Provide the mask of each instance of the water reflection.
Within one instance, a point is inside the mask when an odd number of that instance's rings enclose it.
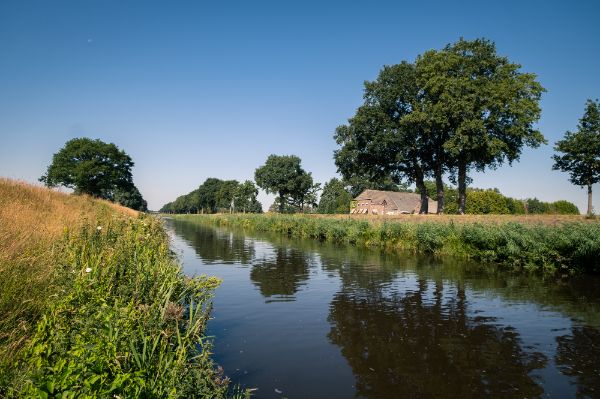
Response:
[[[600,331],[588,326],[579,326],[573,328],[570,335],[566,335],[557,337],[557,346],[556,362],[559,366],[563,374],[574,377],[577,382],[577,398],[600,398]]]
[[[531,275],[506,273],[480,264],[456,260],[391,254],[345,246],[337,246],[310,240],[291,240],[277,235],[263,234],[244,235],[241,231],[217,229],[188,222],[169,223],[177,236],[185,240],[195,254],[193,273],[218,274],[225,281],[215,297],[214,320],[208,325],[215,337],[215,357],[235,382],[250,387],[259,387],[256,398],[267,398],[296,397],[326,398],[475,397],[599,397],[600,375],[600,279],[594,278],[549,280]]]
[[[495,325],[491,319],[468,317],[468,304],[464,288],[445,289],[441,281],[432,282],[419,278],[416,290],[403,293],[394,293],[375,295],[370,292],[346,288],[336,295],[331,306],[329,320],[332,325],[329,335],[331,342],[339,346],[351,366],[356,378],[356,390],[359,395],[369,398],[387,398],[410,397],[428,398],[449,397],[537,397],[544,391],[530,374],[533,370],[546,366],[546,357],[540,353],[522,350],[518,333],[512,329]]]
[[[252,242],[247,240],[242,236],[233,232],[212,228],[195,223],[181,221],[176,223],[171,221],[168,225],[177,235],[185,240],[196,252],[203,262],[208,264],[219,263],[231,264],[232,263],[240,263],[244,265],[250,264],[255,257],[256,250]]]
[[[276,296],[273,300],[293,300],[294,294],[298,291],[299,287],[305,283],[309,275],[310,257],[302,251],[292,248],[282,246],[274,249],[272,253],[263,254],[263,258],[255,259],[250,273],[250,277],[253,283],[258,286],[262,295],[268,298]]]

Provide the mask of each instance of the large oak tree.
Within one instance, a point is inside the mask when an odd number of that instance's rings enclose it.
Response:
[[[534,126],[541,116],[540,99],[545,89],[537,82],[535,74],[520,72],[521,66],[497,54],[494,43],[484,39],[469,41],[461,39],[455,43],[448,45],[441,51],[428,51],[417,62],[421,86],[436,129],[441,129],[443,161],[457,179],[459,195],[459,213],[464,213],[468,172],[473,169],[481,171],[498,166],[505,162],[511,163],[519,159],[524,146],[537,147],[546,141],[542,134]],[[441,170],[438,165],[434,165],[437,177]],[[437,142],[433,147],[433,151],[441,151]]]
[[[458,212],[464,214],[468,173],[472,169],[481,171],[518,160],[524,146],[536,147],[545,142],[544,136],[533,126],[542,113],[538,103],[544,90],[533,74],[520,72],[520,66],[497,54],[494,43],[484,39],[469,41],[461,39],[441,50],[431,50],[418,57],[414,64],[404,61],[396,65],[384,67],[375,81],[365,83],[364,103],[346,125],[336,128],[335,139],[341,147],[333,154],[337,167],[346,180],[370,180],[374,186],[390,178],[396,183],[403,181],[415,184],[422,197],[421,213],[427,212],[427,200],[424,179],[431,174],[436,178],[438,213],[444,211],[444,189],[443,176],[447,174],[458,183]]]
[[[272,154],[267,159],[264,165],[255,170],[255,180],[257,185],[268,193],[278,194],[278,202],[279,212],[283,213],[288,205],[296,209],[302,210],[306,204],[313,206],[316,201],[316,192],[319,188],[319,184],[314,184],[311,173],[305,171],[301,166],[301,162],[300,158],[294,155],[285,155],[281,156]]]
[[[345,180],[367,180],[372,184],[370,188],[379,188],[391,180],[395,185],[402,182],[415,183],[421,194],[421,213],[428,213],[428,201],[424,182],[427,172],[431,154],[427,149],[428,131],[422,118],[424,114],[419,112],[421,94],[417,85],[415,66],[407,61],[396,65],[384,67],[375,81],[365,83],[364,104],[358,108],[354,117],[350,118],[348,124],[337,127],[334,138],[341,148],[334,152],[335,163]]]
[[[122,150],[112,143],[106,143],[98,139],[94,140],[87,138],[76,138],[66,142],[63,148],[53,155],[52,163],[48,167],[46,173],[39,180],[49,187],[62,186],[73,189],[76,194],[86,194],[96,197],[118,202],[124,205],[140,210],[146,210],[146,204],[137,188],[133,183],[131,168],[135,165],[131,158]]]

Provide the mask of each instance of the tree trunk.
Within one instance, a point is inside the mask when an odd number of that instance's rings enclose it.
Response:
[[[592,216],[593,207],[592,206],[592,185],[590,184],[588,184],[588,195],[587,214],[588,216]]]
[[[466,164],[465,160],[460,159],[458,163],[458,213],[462,215],[466,214],[465,213],[466,203]]]
[[[279,192],[279,197],[280,201],[279,208],[279,213],[282,214],[284,213],[284,197],[283,192]]]
[[[424,183],[424,177],[423,173],[421,169],[417,167],[415,171],[415,182],[416,186],[420,193],[421,197],[421,204],[419,214],[428,214],[428,201],[427,190]]]
[[[435,176],[436,183],[437,199],[437,214],[443,214],[444,212],[445,201],[444,190],[444,186],[443,182],[442,173],[443,168],[440,162],[436,165]]]

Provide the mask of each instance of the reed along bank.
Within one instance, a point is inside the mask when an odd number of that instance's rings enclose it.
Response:
[[[83,196],[69,195],[7,179],[0,179],[0,397],[71,398],[123,397],[186,398],[219,398],[244,395],[231,393],[228,380],[210,358],[211,343],[204,334],[211,307],[212,292],[219,284],[219,279],[208,277],[189,278],[184,276],[169,247],[169,241],[160,220],[110,203]]]
[[[369,219],[333,216],[329,217],[299,214],[291,215],[269,214],[264,215],[244,214],[218,214],[214,215],[169,215],[175,218],[226,227],[237,227],[249,230],[274,232],[291,237],[306,238],[394,251],[406,251],[437,256],[455,256],[479,261],[494,266],[512,270],[537,271],[553,274],[600,274],[600,223],[579,218],[561,219],[559,223],[550,223],[548,218],[529,218],[526,223],[509,218],[495,217],[462,218],[433,215],[422,216],[414,215],[391,219],[377,218]]]

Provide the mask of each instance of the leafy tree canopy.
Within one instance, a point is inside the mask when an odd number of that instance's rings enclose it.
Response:
[[[600,182],[600,105],[597,101],[587,100],[585,108],[585,112],[578,125],[578,130],[575,132],[566,132],[564,139],[557,142],[554,149],[558,153],[553,156],[554,162],[553,169],[563,171],[569,173],[571,182],[576,185],[588,188],[588,208],[587,213],[592,215],[592,185]]]
[[[39,180],[49,187],[62,186],[73,189],[76,194],[86,194],[96,197],[114,201],[134,209],[143,211],[147,210],[147,205],[138,189],[133,183],[131,170],[134,164],[131,158],[114,144],[86,138],[76,138],[66,142],[64,147],[54,154],[52,162],[48,167],[46,173]]]
[[[332,178],[329,182],[325,183],[318,207],[318,213],[329,214],[347,214],[350,209],[350,203],[352,199],[349,192],[346,189],[342,181],[336,178]]]
[[[75,138],[67,142],[53,157],[52,163],[48,166],[46,174],[41,177],[40,181],[44,183],[49,187],[53,187],[61,185],[72,189],[79,194],[87,194],[97,197],[112,199],[114,190],[118,188],[128,188],[133,184],[131,170],[134,164],[130,157],[113,143],[105,143],[99,140],[94,140],[87,138]]]
[[[384,67],[375,81],[365,83],[364,102],[349,121],[336,129],[335,138],[341,148],[335,151],[334,156],[338,170],[346,180],[363,179],[377,185],[384,181],[415,183],[422,197],[422,212],[427,209],[425,178],[435,176],[439,213],[444,210],[444,174],[449,174],[458,184],[459,213],[464,213],[468,173],[471,169],[482,170],[518,160],[524,146],[536,147],[545,142],[544,136],[533,127],[541,114],[539,102],[544,89],[537,81],[535,74],[520,72],[520,66],[497,54],[494,43],[484,39],[469,41],[462,39],[439,50],[431,50],[418,57],[414,63],[404,61],[399,64]]]
[[[116,189],[114,192],[114,201],[122,205],[139,211],[146,212],[147,210],[147,203],[144,199],[136,186],[132,185],[128,190]]]
[[[264,165],[256,169],[255,174],[255,180],[257,185],[268,193],[278,194],[278,208],[280,213],[286,212],[286,204],[293,209],[304,211],[306,206],[313,208],[316,204],[316,198],[320,185],[314,183],[310,172],[306,172],[301,166],[301,162],[300,158],[294,155],[285,155],[281,156],[272,154],[267,159]]]

